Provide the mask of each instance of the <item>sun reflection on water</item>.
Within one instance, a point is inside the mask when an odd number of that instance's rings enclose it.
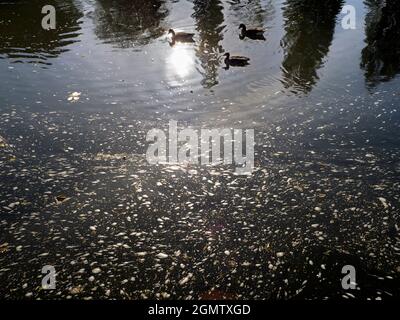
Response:
[[[173,76],[177,76],[181,79],[183,79],[190,75],[194,70],[194,65],[195,63],[194,58],[194,54],[192,48],[185,46],[177,45],[171,48],[172,51],[169,56],[167,60],[168,68],[169,73]]]

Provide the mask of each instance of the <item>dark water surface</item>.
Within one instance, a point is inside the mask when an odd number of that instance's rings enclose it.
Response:
[[[399,219],[400,169],[399,107],[400,97],[400,2],[393,0],[328,0],[166,1],[158,0],[0,0],[0,298],[193,298],[288,299],[356,298],[382,299],[400,296],[400,223]],[[256,135],[255,158],[256,170],[251,177],[236,176],[228,166],[150,166],[146,160],[146,133],[153,128],[165,129],[170,119],[179,120],[179,125],[197,128],[254,128]],[[240,23],[266,28],[265,41],[240,40],[238,28]],[[341,288],[342,267],[348,264],[356,266],[359,290],[346,291]],[[57,9],[57,29],[46,31],[41,28],[41,7],[52,3]],[[249,67],[225,69],[222,56],[226,51],[251,57]],[[56,266],[58,287],[53,291],[41,290],[42,268],[46,265]],[[357,30],[345,30],[341,27],[342,7],[348,3],[357,8]],[[170,45],[166,37],[169,28],[195,33],[195,43]],[[54,198],[61,195],[69,199],[57,204]]]

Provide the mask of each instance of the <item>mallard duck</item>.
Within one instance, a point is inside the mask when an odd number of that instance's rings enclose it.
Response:
[[[242,67],[249,65],[250,58],[242,56],[231,56],[229,52],[228,52],[224,54],[225,58],[224,62],[225,62],[227,70],[228,68],[229,70],[229,66],[233,66]]]
[[[241,31],[240,38],[243,39],[246,37],[247,37],[254,40],[266,40],[264,36],[264,29],[260,28],[253,28],[247,29],[246,25],[242,24],[240,24],[239,28]]]
[[[178,42],[184,42],[189,43],[194,42],[194,38],[193,40],[194,34],[192,33],[180,32],[176,32],[172,29],[169,29],[168,34],[169,35],[171,35],[171,40],[173,43]]]

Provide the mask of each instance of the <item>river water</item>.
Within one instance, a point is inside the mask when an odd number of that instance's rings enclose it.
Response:
[[[400,142],[399,137],[400,8],[398,1],[236,0],[229,1],[207,0],[65,0],[0,0],[0,294],[3,298],[121,298],[125,299],[166,298],[194,299],[202,298],[274,299],[355,298],[380,299],[399,295],[400,264],[399,209]],[[153,128],[166,129],[170,120],[176,120],[181,128],[239,128],[255,130],[255,172],[249,177],[236,176],[229,167],[165,165],[153,166],[146,161],[146,133]],[[357,271],[358,290],[343,291],[341,270],[344,265],[353,265]],[[239,38],[239,23],[265,28],[265,42]],[[169,28],[195,33],[194,43],[171,45],[166,34]],[[41,290],[42,268],[46,265],[54,266],[57,273],[56,290]],[[251,65],[241,68],[224,68],[224,52],[249,56]],[[48,3],[56,7],[56,30],[42,29],[42,7]],[[356,10],[356,29],[347,30],[342,27],[342,7],[352,4]]]

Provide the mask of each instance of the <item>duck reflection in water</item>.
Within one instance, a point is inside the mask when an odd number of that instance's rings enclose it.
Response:
[[[175,32],[173,29],[169,29],[168,34],[169,38],[169,42],[171,46],[173,46],[177,43],[175,42],[186,43],[193,43],[195,42],[193,38],[194,38],[194,33],[179,32]]]

